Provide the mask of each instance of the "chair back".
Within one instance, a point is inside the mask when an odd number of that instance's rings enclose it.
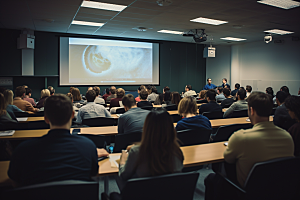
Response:
[[[129,145],[133,144],[135,142],[139,142],[141,141],[141,137],[142,133],[140,132],[131,132],[133,133],[129,133],[119,134],[115,136],[115,143],[113,151],[113,153],[119,153]]]
[[[139,108],[142,108],[140,109],[150,110],[150,112],[153,108],[153,106],[144,106]]]
[[[30,114],[26,112],[14,112],[14,113],[16,117],[16,118],[23,117],[40,117],[44,116],[44,111],[39,111],[41,112],[37,112],[33,114]]]
[[[116,110],[116,114],[121,114],[125,113],[125,109],[123,108],[119,108],[117,109]]]
[[[208,103],[208,101],[204,99],[202,100],[197,100],[197,104],[204,103]]]
[[[5,199],[9,200],[22,199],[38,200],[43,199],[43,200],[64,199],[84,199],[99,200],[99,183],[97,182],[88,181],[70,180],[65,181],[58,181],[21,187],[4,192],[2,194],[0,198],[4,200]]]
[[[170,105],[166,105],[168,106],[164,107],[167,111],[178,110],[178,106],[176,104],[172,104]]]
[[[28,130],[41,129],[50,129],[50,125],[48,124],[43,120],[38,120],[40,121],[31,121],[27,123],[27,128]]]
[[[276,110],[276,107],[273,107],[271,115],[274,115]]]
[[[175,174],[162,175],[162,176],[142,178],[130,179],[126,184],[121,192],[122,200],[155,200],[177,199],[192,200],[193,198],[196,185],[199,175],[199,173],[173,173]]]
[[[247,199],[255,199],[259,200],[272,199],[300,199],[300,192],[299,188],[300,184],[300,157],[286,157],[284,158],[273,159],[268,161],[257,163],[253,166],[249,174],[245,183],[245,187]]]
[[[205,144],[209,142],[209,139],[212,132],[212,129],[197,129],[191,130],[193,129],[189,129],[185,130],[177,131],[177,138],[180,140],[179,143],[182,146],[187,146],[194,145]]]
[[[204,112],[201,114],[211,120],[212,119],[223,119],[223,112]]]
[[[106,150],[106,144],[110,144],[111,140],[111,137],[109,136],[101,135],[85,134],[78,134],[78,136],[83,137],[85,137],[89,139],[95,144],[97,148],[105,148]]]
[[[238,110],[240,111],[235,111],[228,117],[231,118],[235,118],[244,117],[248,117],[248,110]]]
[[[96,118],[83,119],[82,121],[82,124],[85,125],[92,127],[110,126],[116,126],[117,124],[117,119],[104,117],[98,117]]]
[[[179,115],[177,114],[172,114],[171,116],[173,120],[174,123],[176,123],[183,118]]]
[[[214,142],[228,141],[228,140],[233,133],[241,129],[248,129],[253,127],[254,126],[250,123],[245,123],[247,124],[234,124],[222,126],[219,127],[213,139],[213,143]]]

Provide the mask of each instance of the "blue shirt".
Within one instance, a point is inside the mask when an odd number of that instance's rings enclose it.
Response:
[[[204,86],[203,90],[213,89],[217,88],[217,86],[213,84],[208,84]]]
[[[88,102],[87,104],[80,108],[78,112],[76,121],[77,123],[81,123],[83,119],[95,118],[100,117],[111,117],[111,114],[107,111],[103,105],[100,105],[93,102]]]
[[[15,116],[14,112],[24,112],[24,111],[20,109],[16,106],[14,105],[9,105],[11,104],[7,105],[7,106],[6,110],[12,119],[17,120]]]
[[[212,129],[211,124],[208,118],[202,115],[197,115],[192,117],[186,118],[184,118],[177,122],[176,129],[176,131],[190,129],[194,129],[192,130],[199,129]]]

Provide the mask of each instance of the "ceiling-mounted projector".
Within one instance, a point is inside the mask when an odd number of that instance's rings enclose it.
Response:
[[[205,42],[207,39],[207,35],[204,31],[206,30],[204,29],[193,29],[189,31],[184,33],[183,36],[188,37],[193,37],[193,38],[196,43]]]

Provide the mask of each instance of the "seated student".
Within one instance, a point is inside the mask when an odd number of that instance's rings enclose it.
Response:
[[[104,99],[100,97],[100,88],[96,86],[94,86],[93,89],[94,90],[96,94],[95,103],[101,104],[105,104],[105,100]]]
[[[203,90],[214,89],[218,87],[210,82],[212,82],[213,81],[209,78],[208,77],[207,82],[208,84],[203,87]]]
[[[289,129],[296,121],[292,119],[285,105],[285,102],[286,98],[290,96],[288,93],[282,91],[278,91],[276,94],[276,101],[278,106],[275,111],[273,121],[274,125],[278,126],[286,130],[290,130]]]
[[[197,104],[195,98],[194,98],[190,96],[188,97],[184,97],[180,102],[178,108],[178,114],[182,116],[184,118],[177,122],[176,128],[176,131],[188,129],[212,129],[211,124],[208,118],[202,115],[198,115],[197,112]]]
[[[202,104],[199,108],[199,114],[202,114],[204,112],[222,112],[222,108],[218,103],[217,104],[215,100],[216,94],[215,90],[211,89],[209,91],[208,89],[205,95],[205,97],[208,102],[207,104]]]
[[[106,102],[106,103],[110,103],[111,99],[116,98],[117,98],[116,91],[116,87],[114,86],[113,85],[110,89],[110,91],[111,95],[107,97]]]
[[[164,94],[162,93],[158,95],[154,103],[154,105],[160,105],[164,104]]]
[[[231,94],[234,98],[236,95],[236,94],[238,91],[240,87],[240,85],[241,84],[237,83],[235,85],[235,90],[231,91]]]
[[[44,107],[44,103],[47,98],[51,96],[50,93],[51,92],[47,89],[43,89],[41,92],[41,98],[38,102],[36,106],[36,107],[40,109],[40,108]]]
[[[133,178],[157,176],[168,174],[172,173],[181,172],[183,168],[183,161],[184,159],[183,154],[177,141],[176,131],[175,131],[172,119],[168,112],[161,108],[154,108],[148,115],[145,121],[143,129],[141,142],[139,145],[135,145],[130,148],[129,153],[123,151],[120,159],[119,172],[120,179],[125,182],[129,179]]]
[[[10,90],[5,90],[3,93],[5,100],[6,110],[12,119],[17,120],[15,116],[14,112],[25,112],[14,105],[13,104],[13,95],[14,95],[12,91]]]
[[[143,127],[146,117],[149,113],[151,111],[137,107],[135,99],[133,95],[132,94],[128,94],[123,97],[122,102],[123,105],[126,112],[118,118],[118,134],[130,133],[139,131],[142,132]]]
[[[181,102],[181,97],[179,93],[177,92],[172,92],[171,95],[171,104],[177,105],[178,107],[180,100]]]
[[[202,90],[199,92],[199,96],[197,100],[201,102],[199,103],[208,103],[205,97],[207,90]]]
[[[289,97],[290,95],[289,88],[286,86],[282,86],[280,89],[280,91],[282,91],[288,94]]]
[[[197,95],[195,91],[193,89],[192,91],[192,86],[190,85],[186,85],[185,87],[185,91],[186,91],[183,95],[183,97]]]
[[[122,101],[122,99],[125,94],[125,90],[121,88],[118,88],[116,91],[116,96],[117,96],[116,98],[112,98],[110,101],[110,108],[115,107],[120,107],[119,101]]]
[[[140,98],[141,101],[137,103],[137,107],[153,107],[152,102],[151,104],[148,100],[147,102],[148,92],[144,89],[142,89],[139,94]]]
[[[68,96],[70,99],[72,103],[73,109],[75,111],[74,118],[77,119],[77,116],[79,109],[78,107],[74,106],[73,101],[73,95],[71,93],[67,93],[66,96]]]
[[[227,82],[227,78],[223,78],[222,81],[222,86],[223,88],[227,88],[230,89],[230,86]]]
[[[50,93],[50,96],[54,95],[55,91],[55,90],[52,86],[48,86],[47,90],[48,89]]]
[[[15,91],[15,98],[13,100],[13,105],[17,106],[20,109],[24,111],[26,111],[37,112],[38,110],[38,109],[33,107],[32,104],[31,104],[27,101],[25,101],[22,99],[25,95],[26,90],[25,89],[23,86],[18,86]]]
[[[234,99],[233,98],[230,94],[230,90],[228,88],[224,88],[223,91],[223,93],[226,99],[224,99],[221,103],[221,107],[224,108],[228,108],[234,103]]]
[[[82,98],[80,92],[81,91],[77,88],[73,88],[71,91],[71,93],[73,96],[73,102],[76,103],[85,103],[85,102]]]
[[[76,135],[70,135],[70,129],[74,113],[70,99],[66,95],[56,94],[46,99],[45,104],[45,122],[50,124],[50,131],[45,136],[24,141],[17,147],[13,154],[8,171],[8,176],[19,186],[23,186],[54,181],[69,180],[77,180],[90,181],[92,176],[96,176],[98,173],[98,162],[97,157],[106,156],[109,154],[103,149],[96,149],[96,147],[92,141],[84,137],[80,137]]]
[[[27,101],[33,105],[35,108],[36,104],[33,98],[31,98],[31,96],[32,90],[29,88],[25,88],[26,92],[24,97],[23,100]]]
[[[273,104],[276,104],[276,95],[275,97],[274,92],[272,88],[273,87],[267,87],[266,90],[266,94],[268,94],[272,97],[273,101]]]
[[[96,104],[94,101],[96,97],[96,94],[94,90],[88,90],[86,93],[87,104],[82,107],[79,109],[76,121],[76,123],[82,123],[82,120],[85,119],[101,117],[111,117],[111,114],[107,111],[103,105]]]
[[[172,99],[171,94],[171,92],[169,91],[165,91],[164,96],[164,103],[163,101],[162,106],[172,105],[170,104],[172,104],[171,99],[172,101],[171,97]]]
[[[106,88],[105,91],[106,93],[102,96],[106,103],[107,97],[111,95],[110,90],[110,88]]]
[[[163,95],[166,91],[170,91],[170,88],[167,86],[166,85],[163,89]]]
[[[145,86],[143,85],[139,86],[141,87],[138,87],[137,91],[139,95],[141,93],[139,92],[143,89],[147,90]],[[139,96],[135,98],[136,102],[140,102],[141,100],[140,101],[140,96]]]
[[[246,92],[247,92],[245,100],[246,99],[250,96],[250,95],[252,91],[252,87],[249,85],[247,85],[246,88]]]
[[[223,93],[223,87],[218,87],[217,90],[218,95],[216,97],[216,101],[219,102],[220,102],[226,99],[226,98]]]
[[[293,96],[295,95],[287,97],[287,98],[284,103],[292,119],[293,119],[297,122],[295,124],[288,129],[288,131],[291,135],[293,139],[294,143],[294,155],[298,157],[300,156],[300,97],[298,96]]]
[[[1,92],[0,94],[0,126],[2,129],[2,126],[6,125],[8,123],[17,123],[16,119],[13,119],[9,114],[6,109],[6,104],[4,96]]]
[[[294,146],[292,138],[288,132],[276,126],[271,122],[269,120],[269,115],[271,114],[273,106],[272,100],[270,96],[261,92],[253,92],[248,99],[248,113],[251,123],[254,125],[253,128],[244,130],[244,129],[237,131],[229,138],[228,145],[224,153],[224,159],[227,163],[236,164],[236,172],[237,180],[241,187],[243,187],[249,173],[254,164],[258,162],[267,161],[273,159],[293,156],[294,150]],[[219,194],[223,196],[225,194],[220,191],[216,191],[225,187],[220,186],[216,187],[217,180],[215,174],[209,174],[205,181],[205,199],[213,199],[212,197]]]
[[[246,90],[242,87],[241,87],[236,94],[238,101],[234,102],[226,111],[223,116],[225,118],[230,116],[234,111],[247,110],[248,108],[248,103],[245,99],[246,95]]]
[[[152,92],[148,95],[147,100],[150,101],[155,101],[158,96],[156,87],[154,86],[153,85],[150,91]]]

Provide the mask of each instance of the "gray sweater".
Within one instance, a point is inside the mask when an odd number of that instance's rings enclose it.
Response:
[[[247,110],[248,108],[248,102],[245,100],[238,100],[238,101],[233,103],[226,111],[223,116],[225,118],[227,117],[235,111],[243,110]]]

